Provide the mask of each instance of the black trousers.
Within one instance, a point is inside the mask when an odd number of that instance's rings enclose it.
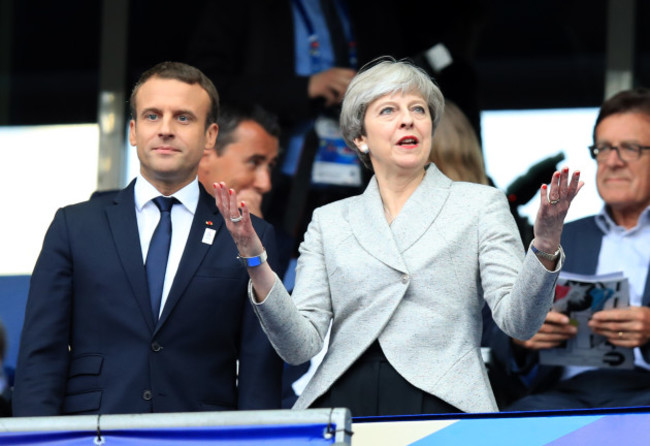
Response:
[[[460,410],[437,397],[417,388],[404,379],[390,364],[386,358],[378,342],[376,340],[361,357],[331,386],[329,390],[312,404],[311,408],[344,407],[350,409],[353,417],[370,416],[399,415],[449,413],[463,413]]]

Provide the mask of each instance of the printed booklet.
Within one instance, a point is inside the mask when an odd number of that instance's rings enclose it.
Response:
[[[553,309],[567,315],[578,329],[576,337],[568,340],[559,347],[540,351],[540,363],[549,365],[576,366],[588,366],[606,368],[630,369],[634,367],[634,360],[633,349],[614,346],[608,342],[606,337],[593,333],[588,326],[588,322],[593,313],[606,309],[629,307],[629,287],[627,278],[621,273],[615,273],[603,275],[583,275],[561,272],[556,287]]]

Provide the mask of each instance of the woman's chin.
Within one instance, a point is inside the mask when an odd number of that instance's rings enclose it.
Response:
[[[423,169],[428,162],[428,159],[423,158],[420,154],[412,153],[406,153],[394,158],[393,163],[394,167],[402,170],[413,171],[419,171]]]

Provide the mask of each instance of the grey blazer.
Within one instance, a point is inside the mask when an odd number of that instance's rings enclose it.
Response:
[[[306,408],[333,384],[377,337],[389,362],[410,383],[466,412],[489,412],[497,409],[480,352],[483,304],[487,302],[499,327],[509,335],[521,339],[528,339],[540,328],[551,305],[554,287],[564,256],[554,272],[547,271],[534,254],[526,255],[503,192],[491,187],[452,181],[431,164],[422,182],[390,226],[385,219],[377,182],[374,177],[363,194],[327,205],[316,210],[301,245],[293,297],[287,293],[278,278],[264,302],[253,305],[265,332],[281,357],[292,365],[304,362],[319,352],[331,320],[332,328],[328,350],[320,366],[295,405],[296,410]]]

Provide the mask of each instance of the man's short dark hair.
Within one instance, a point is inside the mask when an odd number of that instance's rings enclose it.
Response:
[[[184,63],[167,61],[157,64],[143,73],[135,84],[130,97],[130,110],[132,118],[136,120],[136,103],[135,99],[138,90],[146,81],[153,77],[157,77],[163,79],[174,79],[192,85],[197,84],[206,91],[210,99],[210,106],[206,120],[206,128],[211,124],[217,122],[219,115],[219,96],[216,88],[211,80],[198,69],[190,65]]]
[[[218,121],[219,131],[215,146],[215,150],[218,156],[222,154],[226,146],[234,142],[234,132],[239,125],[245,121],[252,121],[258,124],[268,133],[272,136],[279,138],[280,134],[280,125],[277,117],[258,105],[246,106],[234,106],[230,105],[222,108]]]
[[[650,117],[650,89],[641,87],[630,90],[621,91],[605,101],[601,106],[594,128],[593,137],[595,142],[596,134],[596,128],[602,120],[612,115],[617,114],[635,112],[641,113]]]

